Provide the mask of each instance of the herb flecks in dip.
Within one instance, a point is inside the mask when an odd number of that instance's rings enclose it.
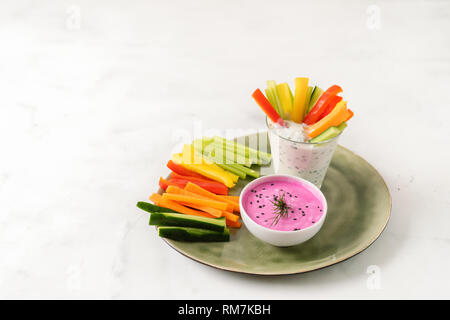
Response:
[[[319,221],[323,214],[323,204],[319,198],[306,186],[298,182],[287,180],[274,180],[259,184],[251,189],[244,197],[243,204],[248,215],[251,219],[260,225],[274,230],[287,231],[294,231],[307,228]],[[288,211],[283,210],[283,213],[280,217],[279,203],[282,196]]]

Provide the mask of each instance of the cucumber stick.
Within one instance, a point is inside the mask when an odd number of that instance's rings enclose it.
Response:
[[[204,229],[220,232],[224,232],[226,229],[226,217],[214,218],[209,218],[197,216],[193,216],[184,214],[163,212],[153,212],[150,214],[149,225],[164,226],[171,226],[188,227]]]
[[[241,144],[234,141],[228,140],[218,136],[214,136],[214,143],[218,144],[223,146],[224,145],[237,153],[242,155],[253,160],[259,160],[257,161],[261,162],[269,163],[271,160],[271,154],[251,148]]]
[[[228,228],[223,232],[187,227],[166,226],[158,227],[158,235],[162,237],[174,240],[190,242],[227,242],[230,238],[230,234]]]
[[[235,167],[237,169],[242,171],[246,174],[255,178],[258,178],[260,176],[259,172],[254,170],[250,168],[248,168],[238,164],[230,164],[230,166]]]
[[[234,165],[230,164],[224,164],[216,162],[217,165],[223,169],[232,173],[238,176],[243,179],[247,178],[246,177],[246,173],[238,168],[234,167]],[[244,166],[241,167],[245,168]]]
[[[317,86],[316,85],[312,91],[312,92],[309,104],[308,109],[306,113],[306,114],[309,113],[309,112],[315,104],[322,94],[323,92],[323,90]]]
[[[275,99],[275,97],[273,91],[271,89],[267,88],[265,91],[267,98],[268,99],[270,103],[278,114],[280,114],[279,110],[278,109],[278,105]]]
[[[267,87],[269,88],[265,89],[270,91],[273,98],[273,106],[281,118],[285,119],[284,113],[282,109],[280,101],[276,88],[277,86],[276,81],[272,80],[268,80],[270,81],[267,81]]]
[[[143,210],[151,213],[158,212],[165,212],[176,213],[178,212],[167,208],[166,208],[154,205],[154,204],[149,203],[140,201],[140,202],[137,203],[137,207]]]
[[[216,143],[215,141],[214,146],[214,157],[216,161],[220,161],[227,164],[230,163],[236,163],[236,162],[244,165],[248,167],[255,163],[258,164],[259,160],[256,158],[250,158],[245,156],[245,155],[237,153],[233,150],[231,145],[226,147],[224,150],[224,144]]]
[[[339,125],[336,127],[342,131],[347,127],[347,123],[344,121]]]
[[[333,138],[339,135],[342,131],[339,127],[333,126],[327,129],[323,132],[309,141],[311,143],[316,143],[321,142],[332,139]]]
[[[199,149],[196,149],[196,147],[193,143],[194,150],[202,155],[203,159],[212,163],[214,163],[219,167],[235,175],[240,178],[245,179],[246,177],[246,173],[242,171],[228,165],[229,164],[222,163],[222,161],[217,161],[217,159],[213,157],[209,154]],[[236,181],[232,181],[234,182],[238,182],[236,177]]]
[[[309,107],[309,105],[311,98],[314,87],[310,86],[309,86],[307,90],[306,98],[305,103],[305,108],[303,117],[305,117],[308,111]]]

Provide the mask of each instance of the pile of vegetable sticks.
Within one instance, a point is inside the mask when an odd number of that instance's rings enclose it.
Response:
[[[284,120],[290,120],[295,122],[304,124],[307,137],[311,142],[318,142],[324,139],[328,139],[339,134],[346,126],[346,122],[354,116],[353,112],[347,108],[347,102],[337,95],[342,92],[342,88],[338,85],[334,85],[324,91],[317,86],[308,86],[309,79],[304,77],[299,77],[295,79],[295,90],[293,95],[287,83],[276,84],[274,80],[267,81],[266,96],[258,89],[251,95],[254,99],[264,112],[265,112],[272,122],[280,124],[282,126],[287,126]]]

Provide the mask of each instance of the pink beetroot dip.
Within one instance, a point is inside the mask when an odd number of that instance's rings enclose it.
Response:
[[[244,196],[242,203],[249,217],[258,224],[273,230],[288,231],[294,231],[304,229],[309,227],[318,221],[323,216],[323,203],[307,186],[298,181],[284,180],[278,179],[276,180],[264,182],[250,189]],[[272,202],[284,193],[286,204],[289,206],[288,216],[281,218],[277,224],[272,224],[274,215],[274,206]]]

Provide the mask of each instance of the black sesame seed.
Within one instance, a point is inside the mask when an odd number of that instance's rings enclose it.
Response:
[[[262,206],[259,206],[259,208],[262,208]]]
[[[298,218],[294,218],[292,219],[296,221],[297,219]]]
[[[316,221],[312,221],[313,225],[315,222]]]
[[[256,216],[256,218],[259,218],[259,216]]]
[[[305,216],[305,213],[303,213],[302,216]]]
[[[310,207],[306,206],[304,207],[308,208]]]

